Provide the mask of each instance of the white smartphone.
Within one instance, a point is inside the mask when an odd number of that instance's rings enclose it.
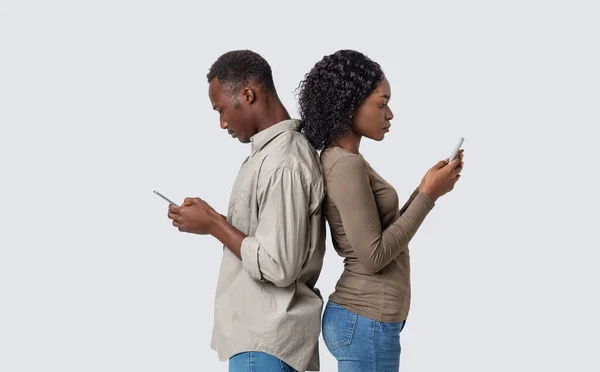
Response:
[[[178,206],[178,204],[177,204],[156,190],[153,190],[153,193],[157,195],[166,201],[170,204],[175,205],[173,206]]]
[[[449,162],[452,162],[456,157],[464,141],[464,137],[461,137],[456,147],[449,157]]]

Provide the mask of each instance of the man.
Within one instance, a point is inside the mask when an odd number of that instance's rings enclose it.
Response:
[[[225,53],[211,67],[208,74],[209,96],[213,109],[219,113],[221,127],[242,143],[251,143],[251,154],[243,163],[232,190],[227,217],[220,215],[200,198],[187,198],[181,207],[170,206],[168,215],[174,226],[185,232],[212,235],[225,245],[216,292],[213,334],[211,347],[217,351],[222,361],[229,359],[229,371],[236,371],[302,371],[319,369],[318,341],[323,301],[315,285],[321,270],[325,248],[325,221],[321,211],[325,188],[318,154],[301,133],[301,121],[291,119],[276,92],[269,64],[259,55],[247,49]]]

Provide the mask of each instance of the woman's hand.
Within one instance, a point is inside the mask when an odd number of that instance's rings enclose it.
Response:
[[[418,191],[426,194],[435,202],[438,198],[452,190],[460,177],[460,173],[464,167],[463,157],[464,150],[461,149],[456,157],[452,162],[448,163],[448,158],[439,162],[430,169],[423,178],[419,186]]]

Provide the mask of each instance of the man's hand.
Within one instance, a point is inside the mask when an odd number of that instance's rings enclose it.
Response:
[[[224,217],[215,211],[213,208],[200,198],[186,198],[182,205],[179,207],[172,205],[169,206],[168,218],[172,220],[172,224],[179,229],[179,231],[203,235],[212,233],[210,232],[220,219],[224,219]]]
[[[172,220],[172,224],[179,229],[179,231],[204,235],[209,234],[215,237],[235,255],[241,260],[241,245],[246,236],[232,225],[227,222],[227,218],[217,212],[204,201],[199,198],[186,198],[183,204],[179,207],[172,205],[169,206],[168,218]]]

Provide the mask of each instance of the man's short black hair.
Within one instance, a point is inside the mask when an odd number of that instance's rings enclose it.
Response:
[[[269,92],[274,93],[275,91],[271,68],[267,61],[260,55],[250,50],[236,50],[225,53],[216,60],[210,68],[207,77],[209,84],[215,77],[223,84],[230,93],[232,93],[242,88],[243,85],[253,80],[260,84]]]

